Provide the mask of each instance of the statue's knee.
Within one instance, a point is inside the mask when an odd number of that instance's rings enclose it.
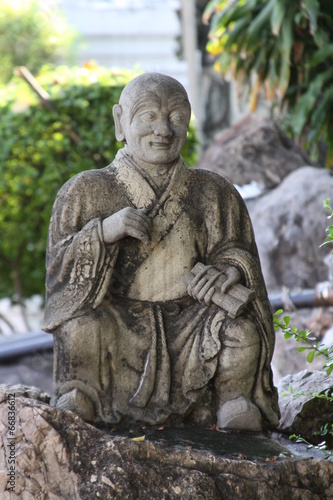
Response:
[[[60,327],[54,334],[55,358],[55,366],[54,375],[56,380],[76,378],[83,380],[87,380],[89,371],[95,372],[98,368],[101,353],[100,326],[97,318],[93,316],[82,316],[82,317],[71,319]]]
[[[233,320],[230,320],[226,325],[223,335],[223,342],[225,346],[245,348],[245,347],[254,345],[259,344],[260,340],[260,336],[257,328],[254,322],[249,318],[238,317]]]
[[[228,377],[242,377],[252,374],[257,370],[257,363],[260,356],[260,336],[255,324],[249,318],[237,318],[226,325],[222,335],[222,348],[219,359],[219,364],[218,373]]]

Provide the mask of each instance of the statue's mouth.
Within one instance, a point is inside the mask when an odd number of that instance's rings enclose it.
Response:
[[[157,142],[150,142],[151,147],[155,148],[153,149],[165,150],[169,149],[171,145],[171,143],[169,142],[163,142],[159,141]]]

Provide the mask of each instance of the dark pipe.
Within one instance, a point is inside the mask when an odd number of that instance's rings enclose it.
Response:
[[[5,337],[0,337],[0,361],[25,355],[35,351],[53,348],[53,336],[40,331],[40,332],[21,334],[16,334]]]
[[[316,297],[314,289],[305,289],[298,293],[290,293],[286,295],[279,293],[273,294],[269,294],[269,299],[273,310],[280,309],[280,308],[285,309],[290,302],[296,307],[300,308],[305,307],[315,307],[315,297]]]

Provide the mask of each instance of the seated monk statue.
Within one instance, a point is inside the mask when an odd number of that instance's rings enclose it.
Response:
[[[244,202],[232,184],[217,173],[187,168],[181,156],[191,115],[191,108],[186,91],[180,83],[171,77],[156,73],[147,73],[134,78],[124,89],[119,102],[113,109],[117,140],[125,144],[107,168],[82,172],[65,183],[56,199],[50,224],[47,251],[46,304],[43,329],[53,334],[55,359],[54,374],[55,394],[52,402],[58,408],[74,411],[87,421],[111,424],[136,422],[152,425],[216,425],[221,429],[256,431],[277,426],[279,417],[277,393],[272,381],[271,362],[274,346],[272,317],[250,219]]]

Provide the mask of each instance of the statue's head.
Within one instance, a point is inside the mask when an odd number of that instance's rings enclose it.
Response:
[[[119,104],[114,106],[113,112],[116,128],[116,137],[118,141],[125,143],[125,148],[128,154],[132,155],[135,160],[154,165],[171,163],[179,157],[186,138],[191,114],[191,109],[187,94],[183,86],[176,80],[168,76],[157,73],[147,73],[134,78],[124,89],[120,98]]]

